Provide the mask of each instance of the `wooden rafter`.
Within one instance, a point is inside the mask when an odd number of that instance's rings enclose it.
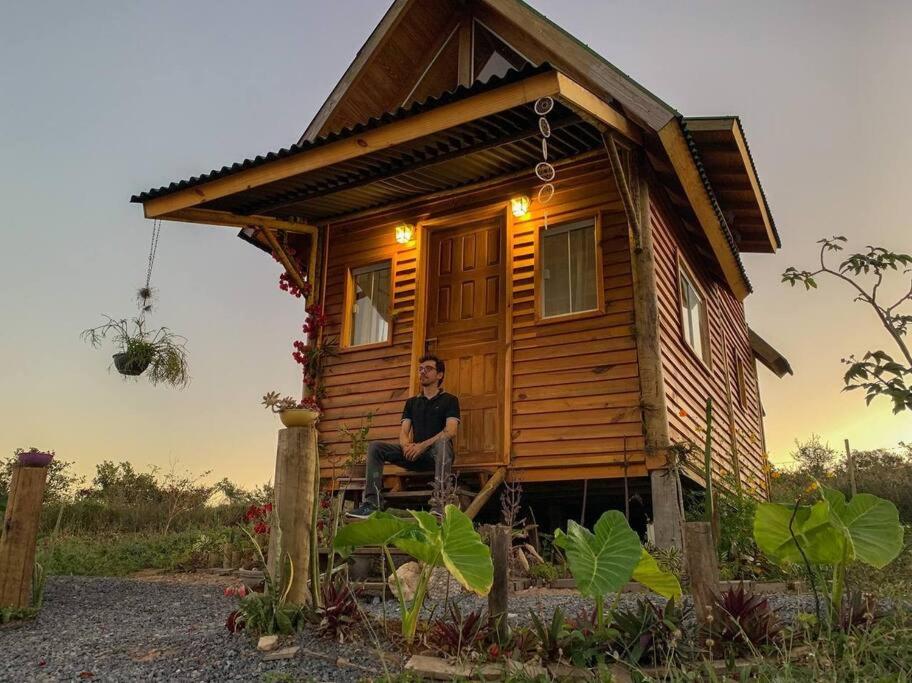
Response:
[[[314,236],[317,232],[316,226],[308,224],[278,219],[257,215],[237,215],[226,212],[202,209],[185,209],[163,216],[162,220],[185,222],[218,226],[242,228],[252,226],[261,227]]]
[[[260,226],[250,226],[257,228],[267,241],[276,256],[285,268],[287,272],[294,281],[297,287],[303,289],[305,286],[305,280],[294,263],[290,258],[280,243],[271,229]],[[316,245],[311,245],[312,252]]]
[[[608,155],[616,185],[621,196],[625,211],[633,232],[635,246],[636,250],[641,248],[641,237],[640,212],[634,200],[630,187],[629,179],[622,162],[616,141],[612,132],[602,136]]]

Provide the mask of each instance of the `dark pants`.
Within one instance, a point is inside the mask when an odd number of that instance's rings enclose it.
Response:
[[[414,471],[435,471],[435,479],[439,482],[449,473],[454,457],[453,445],[451,439],[440,439],[413,462],[405,458],[402,446],[397,443],[373,442],[369,445],[366,462],[366,480],[363,501],[371,504],[378,508],[382,508],[382,478],[384,463],[390,463]]]

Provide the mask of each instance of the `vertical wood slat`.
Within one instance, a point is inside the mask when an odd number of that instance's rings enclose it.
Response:
[[[0,534],[0,607],[25,608],[30,607],[33,574],[41,509],[48,471],[48,467],[28,467],[17,465],[13,467],[6,512],[2,530]]]

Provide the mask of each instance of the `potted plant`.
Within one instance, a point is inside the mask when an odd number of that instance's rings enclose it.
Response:
[[[315,424],[321,413],[318,403],[313,397],[306,397],[299,401],[289,396],[281,397],[279,393],[272,391],[263,396],[262,403],[266,408],[279,415],[284,427],[303,427]]]
[[[153,330],[146,330],[144,315],[131,320],[107,318],[107,322],[97,327],[85,330],[82,334],[83,339],[97,348],[110,336],[113,343],[119,351],[113,355],[114,365],[118,372],[126,377],[135,377],[141,375],[148,370],[147,378],[154,385],[164,383],[181,389],[189,383],[189,369],[184,337],[174,334],[166,326]]]
[[[16,448],[15,454],[20,465],[28,467],[47,467],[56,455],[53,451],[42,451],[34,447],[27,449]]]
[[[348,456],[345,461],[346,470],[350,479],[363,479],[366,475],[366,460],[369,432],[372,426],[373,412],[368,412],[357,429],[351,429],[343,424],[339,429],[340,433],[350,439],[351,444]]]

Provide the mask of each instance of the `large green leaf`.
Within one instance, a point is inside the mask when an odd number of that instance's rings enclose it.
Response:
[[[419,529],[414,521],[394,516],[388,513],[379,511],[374,513],[364,521],[351,523],[341,528],[336,534],[333,545],[334,549],[344,556],[349,554],[351,549],[364,546],[377,546],[390,545],[394,539],[406,532],[413,532]]]
[[[442,560],[447,569],[460,584],[479,595],[487,595],[493,583],[493,566],[490,551],[474,528],[471,520],[455,505],[446,505],[440,536],[442,540]]]
[[[633,571],[632,578],[663,597],[679,599],[682,594],[682,590],[679,581],[672,573],[662,570],[656,560],[643,548],[640,559]]]
[[[573,521],[569,522],[567,532],[555,531],[554,543],[565,551],[570,569],[580,593],[587,596],[597,598],[618,590],[630,580],[634,569],[640,560],[642,548],[638,536],[629,526],[623,514],[615,509],[604,513],[596,523],[593,533]]]
[[[879,569],[884,567],[898,556],[903,546],[903,528],[899,521],[898,510],[892,502],[870,494],[856,494],[847,504],[843,494],[837,490],[821,486],[822,497],[828,502],[832,513],[848,537],[848,550],[846,560],[856,559]]]
[[[811,506],[799,506],[792,527],[801,547],[811,564],[832,564],[842,561],[846,545],[845,534],[833,523],[829,503],[824,499]],[[754,537],[759,547],[766,555],[779,564],[794,564],[803,562],[801,553],[789,530],[789,524],[793,514],[793,507],[781,504],[766,503],[758,505],[754,521]]]

